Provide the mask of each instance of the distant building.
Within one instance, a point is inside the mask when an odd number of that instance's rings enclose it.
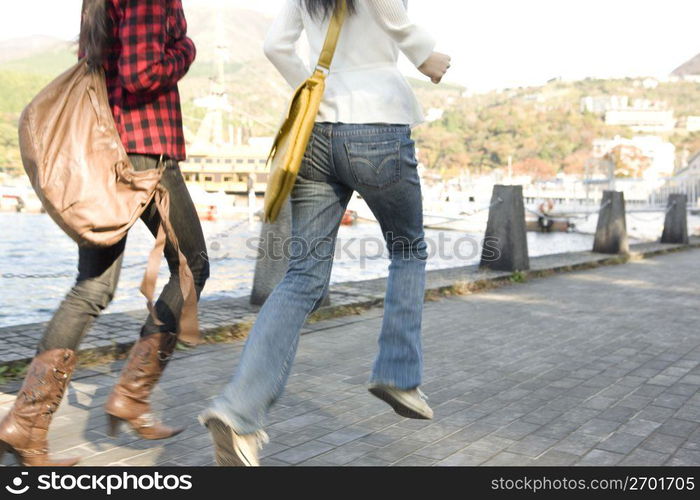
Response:
[[[699,151],[689,158],[687,165],[686,165],[678,171],[674,177],[674,179],[681,180],[687,180],[691,179],[696,182],[700,183],[700,151]]]
[[[616,96],[588,96],[581,99],[580,104],[581,112],[588,112],[603,116],[607,125],[628,127],[638,132],[670,132],[677,126],[673,111],[668,109],[667,103],[660,101],[653,101],[645,99],[636,99],[630,103],[629,96]]]
[[[426,111],[425,117],[425,121],[429,123],[442,119],[444,115],[445,111],[444,109],[436,108],[431,108]]]
[[[535,93],[531,94],[528,94],[523,96],[523,101],[542,103],[546,102],[546,97],[541,93]]]
[[[700,207],[700,150],[691,157],[686,166],[682,168],[657,191],[654,195],[655,200],[662,203],[666,200],[669,194],[679,193],[688,195],[688,202],[691,207]]]
[[[643,79],[640,83],[643,88],[648,89],[654,89],[658,88],[659,84],[660,83],[658,79],[654,78],[645,78],[647,79]]]
[[[630,109],[639,110],[669,110],[668,104],[664,101],[655,101],[648,99],[644,99],[638,98],[633,100]]]
[[[689,132],[693,132],[700,131],[700,116],[686,116],[688,117],[683,117],[679,119],[678,123],[677,128],[688,131]]]
[[[627,108],[629,104],[629,98],[626,96],[588,96],[581,99],[580,104],[581,112],[587,112],[602,115],[604,115],[607,111]]]
[[[688,163],[687,169],[700,179],[700,150],[694,156],[692,156]]]
[[[634,107],[625,109],[612,110],[605,112],[605,124],[613,126],[623,126],[628,127],[637,132],[668,132],[673,131],[676,125],[676,121],[672,110],[665,110],[650,108],[637,108]]]
[[[621,146],[627,150],[630,148],[636,148],[642,156],[649,159],[648,166],[644,171],[642,175],[643,179],[651,181],[667,178],[673,175],[675,167],[676,148],[672,143],[665,141],[660,137],[656,136],[636,136],[631,139],[622,138],[618,136],[613,139],[596,139],[593,143],[593,158],[601,159],[612,152],[617,147]]]

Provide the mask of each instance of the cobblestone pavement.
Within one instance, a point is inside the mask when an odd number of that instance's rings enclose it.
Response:
[[[453,297],[426,303],[424,316],[425,390],[436,413],[433,422],[403,420],[366,392],[365,384],[375,353],[382,312],[378,307],[362,314],[308,325],[285,396],[273,411],[267,429],[272,442],[263,449],[263,465],[700,465],[700,270],[700,250],[691,250],[621,265],[556,275],[473,295]],[[78,372],[50,431],[51,447],[60,455],[82,455],[84,465],[212,465],[213,457],[208,433],[196,423],[196,414],[227,380],[238,360],[242,344],[205,346],[176,356],[155,394],[155,406],[168,423],[188,425],[186,432],[166,442],[145,442],[128,432],[115,439],[108,438],[102,407],[121,364],[116,362],[100,371],[88,370]],[[0,395],[0,414],[8,409],[14,395]]]

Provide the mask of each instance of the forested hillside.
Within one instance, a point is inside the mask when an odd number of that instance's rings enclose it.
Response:
[[[627,128],[606,126],[602,116],[581,112],[580,101],[582,97],[612,95],[629,96],[630,100],[641,99],[666,102],[669,108],[674,110],[677,118],[692,115],[700,115],[700,84],[688,82],[661,83],[655,88],[645,88],[637,79],[617,80],[587,80],[575,82],[554,81],[542,87],[522,89],[473,96],[457,100],[441,119],[416,131],[422,150],[423,162],[447,176],[457,175],[466,168],[476,174],[507,166],[510,155],[516,173],[535,173],[545,178],[562,171],[573,173],[581,172],[585,161],[590,157],[592,142],[595,138],[630,137],[638,134]],[[700,133],[689,134],[677,131],[665,136],[681,151],[688,149],[691,153],[700,150]]]
[[[595,138],[630,137],[636,134],[627,128],[605,126],[602,116],[580,112],[581,97],[613,95],[666,102],[678,118],[700,114],[700,83],[682,82],[661,83],[652,89],[636,79],[608,80],[589,80],[574,82],[553,81],[544,86],[473,95],[465,93],[463,88],[448,84],[437,86],[421,81],[411,81],[424,108],[444,109],[443,118],[416,129],[415,134],[423,163],[444,177],[456,176],[467,171],[478,174],[505,167],[511,157],[515,173],[535,173],[536,177],[547,178],[559,172],[581,173]],[[185,126],[192,131],[196,130],[206,110],[194,105],[195,98],[208,95],[217,66],[216,40],[224,40],[225,89],[233,109],[225,118],[225,124],[248,126],[254,135],[272,135],[290,95],[290,89],[262,54],[261,48],[268,20],[259,13],[231,8],[223,14],[226,19],[234,19],[246,29],[233,29],[231,25],[217,24],[213,30],[209,24],[214,12],[200,10],[190,18],[190,32],[198,44],[198,59],[181,85]],[[38,37],[0,44],[3,56],[0,60],[0,168],[22,171],[17,148],[16,125],[19,114],[31,97],[56,75],[75,62],[75,47],[69,42]],[[692,154],[700,149],[700,134],[677,131],[665,137],[677,146],[679,153],[686,149]]]

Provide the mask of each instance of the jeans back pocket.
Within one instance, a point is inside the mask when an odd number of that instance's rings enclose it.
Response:
[[[382,142],[349,142],[345,144],[351,172],[356,182],[360,185],[378,188],[383,188],[400,180],[401,173],[400,168],[400,157],[401,139]]]

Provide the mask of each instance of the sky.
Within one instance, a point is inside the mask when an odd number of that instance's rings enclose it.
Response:
[[[452,69],[446,80],[458,83],[476,91],[539,84],[557,76],[568,80],[589,77],[666,76],[676,67],[700,52],[700,35],[697,26],[700,15],[700,2],[694,0],[409,0],[409,14],[413,20],[433,33],[438,40],[437,50],[450,54],[453,58]],[[81,0],[24,0],[5,2],[3,15],[0,19],[0,40],[38,34],[73,39],[77,34]],[[274,15],[285,0],[216,0]],[[205,0],[183,0],[186,11]],[[408,75],[416,76],[417,72],[404,61],[402,67]]]

